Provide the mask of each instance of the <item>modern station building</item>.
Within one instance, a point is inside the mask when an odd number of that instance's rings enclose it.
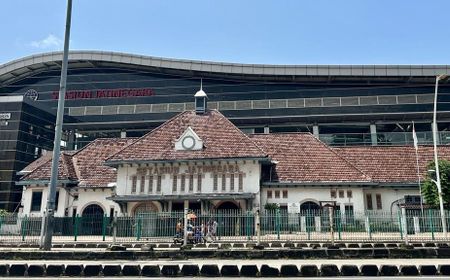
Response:
[[[420,144],[430,143],[435,75],[450,74],[450,67],[446,65],[436,66],[407,65],[399,66],[371,65],[259,65],[168,59],[120,53],[84,51],[70,52],[64,126],[64,147],[66,151],[78,150],[97,138],[120,137],[140,137],[181,112],[194,109],[192,94],[197,91],[202,81],[204,91],[208,93],[210,109],[216,109],[245,133],[309,132],[330,146],[342,146],[355,145],[363,146],[412,144],[411,124],[414,120]],[[40,156],[42,152],[52,148],[62,55],[58,52],[30,56],[0,65],[0,207],[14,211],[19,205],[22,187],[14,185],[18,178],[16,173]],[[441,144],[446,144],[450,139],[447,132],[450,127],[450,87],[447,79],[439,83],[438,124]]]

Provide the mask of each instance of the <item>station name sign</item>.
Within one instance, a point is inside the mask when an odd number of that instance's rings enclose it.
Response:
[[[118,89],[109,89],[87,90],[74,90],[66,91],[65,98],[66,100],[81,99],[89,99],[112,98],[118,98],[139,97],[154,96],[155,94],[153,89],[149,88],[122,88]],[[53,99],[59,99],[59,92],[55,90],[52,94]]]

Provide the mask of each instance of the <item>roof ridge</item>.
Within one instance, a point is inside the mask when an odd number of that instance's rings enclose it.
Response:
[[[210,111],[214,111],[222,118],[232,125],[234,129],[235,130],[250,141],[257,149],[267,156],[268,156],[268,153],[267,153],[254,141],[246,134],[235,125],[219,111],[215,109],[211,109]]]
[[[370,181],[373,181],[371,177],[366,174],[360,169],[354,165],[348,160],[344,157],[342,156],[329,146],[316,137],[317,136],[312,135],[315,141],[319,142],[319,143],[334,154],[341,159],[350,166],[359,172]]]
[[[124,146],[124,147],[113,154],[106,158],[104,162],[106,162],[116,155],[120,153],[124,150],[138,142],[145,137],[154,133],[160,130],[167,125],[172,122],[178,117],[189,112],[193,112],[193,110],[187,110],[175,115],[171,118],[142,136],[137,138],[136,140],[131,143],[127,145]]]

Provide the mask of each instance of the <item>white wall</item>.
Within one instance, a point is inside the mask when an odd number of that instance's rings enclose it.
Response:
[[[419,193],[418,188],[404,188],[400,189],[392,188],[366,188],[354,186],[325,187],[313,186],[297,186],[288,188],[278,187],[264,187],[261,192],[261,197],[262,207],[268,203],[278,203],[281,205],[286,205],[289,203],[302,203],[308,201],[312,201],[319,204],[319,201],[335,201],[341,207],[341,211],[344,211],[345,205],[353,205],[354,209],[354,212],[362,212],[366,210],[366,193],[371,193],[373,202],[372,203],[374,210],[377,210],[376,198],[376,194],[381,194],[382,204],[382,209],[378,211],[390,212],[390,207],[393,202],[404,197],[406,195],[418,195]],[[288,190],[288,198],[283,198],[282,195],[283,190]],[[331,189],[336,190],[336,198],[331,198]],[[272,198],[267,199],[267,190],[272,190]],[[339,198],[339,190],[344,190],[344,198]],[[280,198],[276,199],[275,194],[276,189],[280,191]],[[352,195],[351,199],[347,195],[347,190],[352,190]]]
[[[112,190],[108,188],[104,189],[98,188],[81,188],[77,190],[73,188],[71,189],[70,194],[65,188],[58,187],[57,189],[59,192],[58,208],[54,215],[57,217],[63,217],[67,208],[67,215],[72,217],[73,209],[76,209],[76,213],[80,215],[85,207],[91,204],[97,204],[103,208],[105,214],[109,215],[111,207],[116,211],[120,212],[119,206],[114,202],[105,198],[112,196]],[[21,214],[31,216],[42,216],[45,210],[47,201],[48,189],[46,186],[42,186],[32,185],[24,189],[22,197],[23,210]],[[41,210],[32,212],[31,209],[32,193],[35,191],[42,191]],[[78,195],[78,199],[74,198]]]
[[[259,193],[260,166],[257,161],[245,161],[229,162],[228,164],[224,161],[203,165],[203,163],[189,163],[175,164],[171,165],[167,164],[149,165],[150,171],[147,169],[144,174],[148,175],[153,174],[153,192],[150,194],[157,194],[156,189],[156,173],[154,173],[155,168],[160,168],[164,166],[168,168],[175,168],[169,172],[160,173],[162,174],[161,194],[178,194],[189,193],[189,177],[186,175],[185,184],[185,191],[181,193],[181,174],[186,174],[188,173],[188,168],[192,168],[198,166],[228,166],[237,164],[239,171],[235,173],[234,184],[234,191],[230,191],[230,177],[226,177],[226,190],[222,192],[222,178],[219,174],[218,178],[217,191],[213,191],[213,182],[214,178],[212,172],[200,172],[202,175],[202,184],[201,193],[240,193],[239,189],[238,172],[244,173],[243,182],[243,192],[248,193]],[[137,165],[118,167],[117,174],[117,195],[132,195],[132,177],[138,173],[138,167]],[[173,182],[173,174],[177,174],[177,192],[172,192]],[[137,176],[136,190],[136,194],[140,194],[141,175]],[[197,186],[197,177],[195,174],[194,179],[194,189],[193,193],[199,193]],[[144,194],[149,194],[149,183],[147,177],[145,184],[145,189]],[[148,167],[139,167],[140,168],[146,168]]]
[[[47,201],[48,193],[48,188],[45,186],[33,185],[29,187],[24,188],[22,196],[22,202],[23,210],[21,214],[31,216],[42,216],[45,210]],[[57,211],[55,212],[55,216],[60,217],[64,216],[65,212],[65,208],[67,207],[67,199],[68,195],[67,190],[61,187],[57,187],[57,191],[59,192],[58,207]],[[42,192],[41,208],[40,211],[31,211],[31,207],[32,195],[33,192],[38,192]]]
[[[363,211],[364,207],[363,194],[363,189],[349,186],[345,187],[302,186],[296,186],[287,188],[279,187],[264,187],[261,192],[262,207],[268,203],[278,203],[281,205],[286,205],[289,203],[296,203],[300,202],[301,204],[308,201],[316,202],[319,206],[321,201],[334,201],[341,206],[341,210],[344,211],[345,205],[353,205],[355,211]],[[283,189],[288,191],[288,198],[282,198]],[[331,197],[330,189],[336,190],[336,198]],[[339,190],[344,190],[344,198],[339,198]],[[272,190],[272,198],[267,198],[267,191]],[[280,198],[275,198],[275,191],[280,190]],[[352,196],[350,199],[347,195],[347,190],[352,190]]]

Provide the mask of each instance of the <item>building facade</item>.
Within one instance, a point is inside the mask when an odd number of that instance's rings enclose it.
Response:
[[[218,110],[237,127],[247,134],[260,133],[309,132],[331,146],[358,145],[400,145],[412,143],[411,122],[415,121],[419,144],[431,143],[431,125],[435,76],[439,74],[450,74],[449,65],[424,66],[346,65],[260,65],[169,59],[110,52],[74,51],[69,54],[69,63],[63,143],[66,150],[78,150],[97,138],[114,137],[140,137],[181,112],[194,109],[194,103],[191,96],[198,88],[201,80],[209,98],[209,108]],[[15,210],[19,204],[21,188],[14,185],[19,178],[15,174],[40,155],[40,151],[52,149],[54,122],[56,112],[62,52],[35,55],[0,65],[0,117],[9,119],[0,122],[0,185],[0,207]],[[450,123],[449,87],[448,80],[440,81],[438,123],[441,144],[448,144]]]
[[[331,147],[310,133],[245,134],[216,109],[207,109],[206,95],[197,99],[195,110],[182,112],[140,138],[123,138],[97,139],[76,152],[62,152],[59,163],[58,216],[67,216],[95,214],[99,216],[126,215],[133,216],[143,213],[180,211],[187,209],[206,213],[222,210],[233,210],[252,211],[261,210],[271,204],[276,204],[287,211],[291,211],[292,205],[298,205],[298,210],[319,210],[325,205],[333,205],[343,213],[349,214],[376,211],[395,213],[401,205],[410,204],[417,205],[420,201],[415,149],[410,146]],[[22,215],[42,215],[47,195],[51,158],[47,155],[34,162],[22,171],[23,176],[19,184],[23,186]],[[420,146],[418,152],[419,174],[422,180],[427,171],[426,166],[433,157],[431,146]],[[440,146],[439,151],[441,158],[450,159],[450,147]]]

